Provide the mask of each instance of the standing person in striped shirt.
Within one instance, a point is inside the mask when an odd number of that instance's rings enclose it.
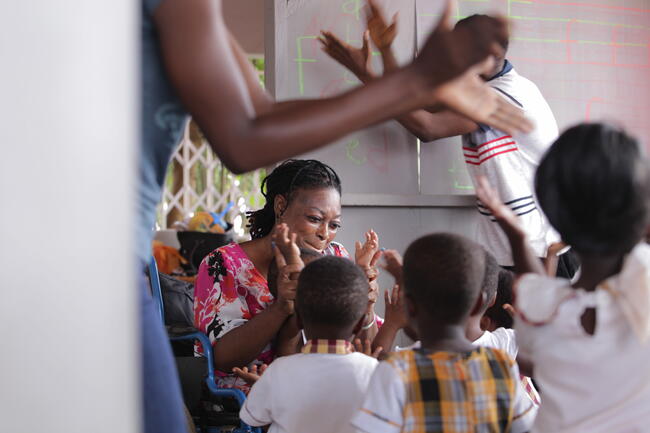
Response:
[[[536,125],[531,132],[513,135],[474,121],[448,110],[418,110],[396,118],[406,128],[424,142],[462,135],[463,152],[469,173],[475,185],[477,176],[484,175],[499,193],[503,200],[517,214],[535,252],[539,258],[545,257],[548,247],[559,240],[559,236],[551,228],[543,214],[539,210],[533,192],[533,180],[535,171],[543,154],[558,135],[557,123],[548,104],[535,84],[518,74],[505,56],[495,58],[493,69],[483,72],[481,78],[509,103],[522,110],[525,116]],[[352,47],[328,32],[323,33],[321,40],[327,53],[357,76],[364,84],[376,78],[370,66],[370,38],[381,54],[384,67],[384,74],[395,70],[399,67],[391,47],[397,32],[396,21],[388,23],[381,10],[372,0],[368,0],[368,31],[364,36],[364,43],[361,49]],[[477,201],[477,209],[480,215],[476,240],[495,256],[501,266],[510,267],[514,264],[507,240],[489,212],[481,203]],[[566,254],[559,259],[558,274],[570,277],[575,271],[575,266]],[[489,17],[482,15],[474,15],[457,22],[457,28],[475,24]],[[503,48],[507,50],[507,41]]]
[[[403,279],[410,325],[417,329],[421,342],[421,348],[396,352],[378,365],[370,381],[366,398],[351,422],[357,431],[369,433],[436,433],[505,432],[518,433],[528,431],[534,421],[534,406],[519,385],[519,372],[516,363],[503,351],[473,344],[467,337],[465,330],[470,316],[482,307],[478,296],[486,297],[481,288],[485,272],[486,254],[476,243],[461,236],[450,234],[431,234],[418,239],[409,246],[404,256]]]

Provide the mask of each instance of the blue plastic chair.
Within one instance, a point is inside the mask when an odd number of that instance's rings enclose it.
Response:
[[[196,330],[182,335],[175,335],[170,337],[170,341],[193,341],[197,340],[202,344],[204,355],[207,360],[207,375],[205,382],[212,395],[219,398],[232,398],[236,400],[241,409],[246,399],[245,393],[238,389],[219,388],[216,384],[214,368],[214,358],[211,343],[207,335]],[[158,271],[157,264],[154,257],[150,257],[149,270],[153,299],[155,304],[159,311],[161,319],[164,325],[164,306],[161,286]],[[240,427],[231,431],[234,433],[262,433],[261,429],[252,427],[240,420]],[[222,429],[212,428],[206,433],[216,432],[220,432]]]

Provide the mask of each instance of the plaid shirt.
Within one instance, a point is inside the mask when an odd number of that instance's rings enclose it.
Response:
[[[432,353],[424,350],[406,351],[395,354],[388,361],[396,367],[406,385],[406,403],[404,409],[404,423],[402,431],[415,433],[428,432],[460,433],[479,432],[508,432],[513,418],[515,390],[517,378],[513,376],[511,369],[513,363],[505,353],[493,349],[482,347],[467,353],[436,352]]]
[[[348,354],[354,352],[352,344],[349,341],[343,340],[312,339],[303,346],[301,353],[312,354]]]

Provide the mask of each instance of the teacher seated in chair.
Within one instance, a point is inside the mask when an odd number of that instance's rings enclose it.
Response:
[[[285,224],[296,237],[296,244],[304,252],[350,258],[344,247],[334,241],[341,224],[341,185],[339,177],[332,168],[316,160],[287,160],[263,180],[261,190],[266,202],[262,209],[249,213],[249,226],[252,240],[240,244],[234,243],[218,248],[204,258],[200,265],[195,286],[194,309],[194,326],[208,335],[213,346],[217,383],[221,387],[235,387],[247,392],[249,387],[244,380],[231,373],[232,368],[268,364],[277,356],[295,353],[301,341],[299,331],[286,300],[276,298],[269,288],[267,278],[274,259],[272,233],[276,225]],[[373,279],[370,262],[374,265],[379,254],[377,236],[371,231],[364,246],[357,245],[357,262]],[[376,288],[369,290],[369,306],[366,318],[363,337],[372,339],[377,327],[374,305]],[[203,349],[197,344],[197,353]]]

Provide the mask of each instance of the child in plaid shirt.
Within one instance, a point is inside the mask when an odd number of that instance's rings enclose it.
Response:
[[[473,345],[466,337],[465,328],[469,317],[481,303],[477,301],[479,296],[486,296],[481,288],[485,271],[486,257],[484,250],[477,244],[460,236],[449,234],[433,234],[418,239],[409,246],[404,257],[403,280],[409,317],[422,342],[422,348],[395,353],[386,361],[380,363],[373,376],[364,402],[352,421],[357,430],[370,433],[425,432],[429,433],[526,432],[532,424],[533,406],[518,385],[519,373],[515,362],[500,350]]]

